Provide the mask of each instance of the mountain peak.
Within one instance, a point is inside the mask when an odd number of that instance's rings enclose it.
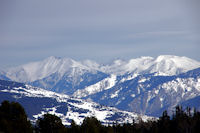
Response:
[[[177,61],[184,61],[182,62],[187,61],[192,61],[192,62],[196,60],[193,60],[187,57],[183,56],[167,55],[161,55],[159,56],[155,59],[157,63],[158,62],[169,60],[176,62]]]
[[[41,62],[56,62],[54,61],[60,62],[64,62],[62,61],[67,62],[77,62],[73,60],[73,59],[65,57],[65,58],[54,56],[49,56],[49,57],[43,60],[44,61],[38,61]]]
[[[112,63],[114,64],[103,66],[104,73],[105,72],[113,74],[122,75],[126,73],[134,73],[138,74],[147,73],[155,73],[158,75],[173,75],[182,73],[196,68],[200,67],[200,62],[196,61],[186,57],[182,57],[173,55],[161,55],[156,58],[151,57],[147,56],[143,56],[139,58],[134,58],[129,60],[129,61],[116,60]]]
[[[200,62],[193,60],[187,57],[181,56],[183,57],[171,55],[161,55],[156,58],[152,67],[154,72],[157,72],[157,74],[161,72],[162,73],[165,75],[173,75],[182,73],[196,68],[200,67]]]
[[[61,57],[53,56],[48,56],[50,57],[46,58],[48,60],[57,59],[61,59]]]
[[[61,76],[67,72],[68,71],[72,71],[73,73],[75,68],[76,69],[80,70],[79,73],[82,70],[92,70],[92,71],[96,70],[96,69],[98,65],[91,61],[79,62],[74,60],[70,58],[63,58],[52,56],[49,57],[41,61],[33,62],[13,68],[9,69],[6,74],[7,77],[15,81],[22,82],[32,82],[36,80],[42,79],[49,76],[54,73],[58,73]]]
[[[124,75],[122,74],[129,73],[141,74],[146,73],[155,73],[158,75],[175,75],[200,67],[200,62],[191,59],[186,57],[182,57],[171,55],[161,55],[156,58],[145,56],[138,58],[128,60],[130,61],[119,60],[121,59],[116,60],[110,64],[104,65],[100,65],[97,63],[93,61],[89,60],[80,61],[76,61],[70,58],[63,58],[52,56],[49,57],[41,61],[29,63],[15,68],[10,69],[6,72],[6,76],[12,80],[22,82],[33,82],[33,81],[47,77],[54,73],[58,73],[61,76],[68,71],[71,71],[75,69],[82,73],[82,70],[90,71],[94,72],[95,71],[100,71],[107,74]]]
[[[159,62],[165,60],[176,58],[180,58],[180,57],[172,55],[161,55],[156,58],[156,62]]]

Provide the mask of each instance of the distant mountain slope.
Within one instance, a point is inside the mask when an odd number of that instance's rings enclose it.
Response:
[[[170,55],[161,55],[156,58],[150,57],[144,57],[133,59],[127,61],[117,60],[109,64],[102,65],[90,60],[81,61],[77,61],[67,58],[50,57],[42,61],[34,62],[17,67],[8,69],[5,71],[0,73],[0,79],[10,80],[23,82],[32,86],[39,87],[56,92],[63,93],[73,97],[85,99],[109,106],[113,106],[121,109],[156,116],[160,116],[163,111],[166,110],[170,111],[178,104],[182,103],[186,105],[186,101],[195,101],[195,97],[199,97],[199,74],[200,62],[193,60],[189,58]]]
[[[193,69],[200,67],[200,62],[191,59],[186,57],[181,57],[169,55],[161,55],[156,58],[148,57],[143,57],[134,59],[130,59],[129,61],[116,60],[112,63],[103,65],[101,65],[93,61],[88,60],[82,61],[76,61],[69,58],[60,58],[52,56],[42,61],[34,62],[17,67],[8,69],[4,73],[0,78],[3,79],[9,79],[13,81],[22,82],[38,87],[40,87],[57,92],[64,93],[70,95],[74,93],[78,89],[83,89],[89,86],[107,78],[111,76],[111,75],[122,76],[126,74],[133,74],[136,76],[142,74],[148,74],[153,73],[158,76],[170,76],[175,75],[186,72]]]
[[[160,116],[164,110],[172,111],[176,105],[183,103],[200,95],[200,68],[187,72],[176,76],[155,76],[155,74],[148,74],[140,75],[131,79],[129,74],[117,77],[117,81],[114,86],[106,90],[98,89],[102,91],[97,91],[91,92],[86,95],[85,91],[90,87],[88,87],[82,90],[77,90],[74,94],[75,97],[87,99],[97,102],[104,105],[113,106],[122,109],[155,116]]]
[[[150,117],[139,115],[135,113],[125,112],[127,111],[121,111],[115,108],[102,106],[93,102],[87,102],[83,100],[77,99],[69,98],[69,96],[63,94],[59,94],[54,92],[45,90],[40,88],[34,87],[20,83],[10,81],[0,80],[0,103],[4,100],[15,101],[19,102],[25,109],[27,113],[29,118],[33,121],[47,112],[58,115],[62,120],[65,125],[69,125],[72,119],[78,124],[82,124],[81,123],[85,117],[95,116],[98,119],[104,124],[110,124],[117,121],[118,123],[131,122],[134,118],[136,121],[141,118],[146,121],[147,120],[152,118]]]
[[[170,76],[175,75],[200,67],[200,62],[196,61],[186,57],[182,57],[170,55],[161,55],[156,58],[150,57],[143,57],[134,59],[130,59],[129,61],[116,60],[110,65],[106,65],[101,68],[104,72],[119,75],[123,75],[127,73],[145,74],[146,73],[155,73],[156,75],[163,76]]]
[[[74,76],[71,76],[71,71],[63,74],[63,76],[59,76],[59,73],[55,73],[47,77],[40,80],[37,80],[33,82],[27,83],[33,86],[39,87],[56,92],[63,93],[70,95],[71,95],[78,89],[83,89],[88,86],[92,85],[108,77],[109,75],[98,71],[94,72],[87,71],[83,70],[80,70],[84,73],[80,74],[79,72],[75,72],[77,73],[72,75]],[[78,68],[76,68],[76,71],[78,71]]]
[[[182,57],[169,55],[161,55],[156,58],[150,57],[143,57],[134,59],[130,59],[129,61],[116,60],[108,65],[101,65],[93,61],[87,60],[80,62],[82,61],[76,61],[69,58],[62,58],[54,57],[52,56],[42,61],[34,62],[23,65],[6,70],[5,75],[6,76],[12,80],[16,81],[25,82],[31,82],[45,78],[55,73],[58,73],[61,78],[64,74],[68,73],[69,76],[73,76],[80,75],[84,74],[84,72],[88,72],[95,73],[96,71],[100,71],[104,73],[110,74],[121,75],[127,73],[136,73],[140,74],[149,73],[156,73],[157,75],[168,76],[179,74],[200,67],[200,62],[191,59],[186,57]]]
[[[1,73],[0,71],[0,79],[5,80],[10,80],[8,77],[7,78],[3,72]]]
[[[83,63],[75,61],[69,58],[60,58],[51,56],[51,57],[48,58],[42,61],[34,62],[30,63],[20,66],[8,69],[6,72],[6,76],[12,80],[14,81],[23,82],[32,82],[37,80],[42,79],[51,75],[55,73],[59,73],[58,74],[61,78],[65,73],[69,72],[69,76],[73,76],[77,74],[83,74],[86,70],[91,72],[95,72],[97,70],[98,66],[98,64],[94,62],[90,61],[84,61]]]

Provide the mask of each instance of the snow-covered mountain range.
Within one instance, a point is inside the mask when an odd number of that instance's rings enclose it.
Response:
[[[200,62],[193,60],[189,58],[170,55],[161,55],[156,58],[150,57],[144,57],[133,59],[127,61],[121,60],[116,60],[111,63],[102,65],[90,60],[81,61],[77,61],[67,58],[50,57],[42,61],[34,62],[17,67],[8,69],[0,73],[0,78],[3,79],[17,81],[56,92],[68,94],[70,96],[90,100],[104,105],[117,107],[117,108],[155,116],[160,116],[164,110],[171,111],[177,104],[188,105],[193,105],[188,103],[189,101],[194,103],[200,95]]]
[[[200,68],[177,75],[171,76],[156,76],[153,74],[145,74],[135,77],[130,74],[125,75],[121,76],[115,77],[110,82],[115,80],[115,84],[108,89],[104,89],[100,87],[98,89],[94,86],[99,86],[103,83],[101,81],[93,85],[81,90],[77,90],[74,94],[75,97],[86,99],[89,99],[98,103],[119,108],[120,109],[125,109],[129,111],[133,111],[139,113],[156,116],[160,116],[164,110],[168,110],[168,112],[172,113],[172,110],[179,104],[185,106],[184,102],[194,98],[200,96]],[[191,106],[200,109],[200,104],[196,104],[196,105]]]
[[[61,118],[64,125],[70,125],[72,118],[77,124],[81,124],[84,118],[93,116],[100,120],[104,125],[111,124],[116,122],[120,123],[124,123],[128,122],[132,123],[133,120],[137,121],[141,119],[145,121],[152,119],[154,119],[153,117],[149,117],[144,115],[140,115],[135,113],[125,111],[121,111],[115,108],[103,106],[93,102],[89,102],[79,99],[71,98],[67,95],[63,94],[59,94],[54,92],[45,90],[37,87],[32,87],[32,86],[21,83],[14,82],[12,81],[0,80],[0,102],[6,100],[19,102],[25,109],[28,115],[29,119],[33,122],[47,112],[58,116]]]
[[[181,57],[169,55],[161,55],[156,58],[150,57],[144,57],[133,59],[131,59],[127,61],[120,60],[116,60],[112,63],[108,65],[101,65],[93,61],[89,60],[81,61],[79,62],[69,58],[61,58],[52,56],[42,61],[34,62],[30,63],[17,67],[7,69],[6,72],[5,76],[15,81],[22,82],[31,82],[43,79],[56,73],[61,77],[65,74],[67,73],[69,77],[75,77],[75,79],[77,75],[82,75],[87,72],[91,73],[95,73],[98,71],[109,74],[122,75],[128,73],[144,74],[145,73],[155,73],[156,75],[169,76],[179,74],[200,67],[200,62],[191,59],[186,57]]]

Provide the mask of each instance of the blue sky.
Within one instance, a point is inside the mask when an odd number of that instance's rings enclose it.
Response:
[[[151,56],[155,57],[162,54],[169,54],[181,56],[186,56],[200,61],[200,23],[199,8],[200,4],[199,0],[113,0],[101,0],[99,1],[91,0],[8,0],[0,0],[0,68],[4,68],[18,65],[32,61],[41,60],[49,56],[68,57],[76,60],[91,59],[100,62],[108,62],[117,58],[128,59],[143,56]]]

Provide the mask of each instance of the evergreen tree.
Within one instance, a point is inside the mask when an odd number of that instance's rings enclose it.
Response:
[[[44,114],[43,118],[39,118],[36,123],[37,131],[41,133],[63,133],[67,132],[67,130],[63,124],[62,123],[61,119],[55,115],[49,114]]]
[[[103,127],[100,122],[101,121],[99,121],[94,117],[86,117],[83,121],[82,125],[81,126],[81,131],[84,133],[102,133],[103,131]]]
[[[194,115],[192,120],[194,124],[194,128],[191,130],[195,133],[200,133],[200,112],[197,112],[195,109],[194,114]]]
[[[13,133],[28,133],[32,132],[32,127],[29,120],[28,121],[27,116],[24,110],[24,109],[19,103],[15,102],[14,102],[5,101],[1,103],[0,110],[0,132]]]
[[[77,125],[73,119],[71,122],[71,126],[67,128],[63,125],[61,119],[55,115],[47,114],[37,120],[36,125],[35,131],[39,133],[64,133],[68,132],[73,133],[200,133],[200,113],[195,108],[193,112],[188,106],[184,112],[183,108],[181,106],[177,106],[174,113],[172,119],[165,110],[159,120],[149,121],[145,122],[141,120],[137,123],[133,122],[131,125],[130,123],[118,124],[117,122],[111,126],[104,126],[94,117],[86,117],[81,125]],[[19,103],[13,102],[3,101],[0,107],[0,132],[7,133],[32,133],[33,131],[29,120],[27,120],[27,116],[23,107]]]
[[[166,133],[170,133],[170,117],[168,115],[167,111],[164,111],[162,115],[162,117],[160,117],[158,123],[159,131],[158,132]]]
[[[71,127],[70,125],[69,132],[72,133],[79,133],[80,131],[80,127],[76,124],[74,120],[71,121]]]

